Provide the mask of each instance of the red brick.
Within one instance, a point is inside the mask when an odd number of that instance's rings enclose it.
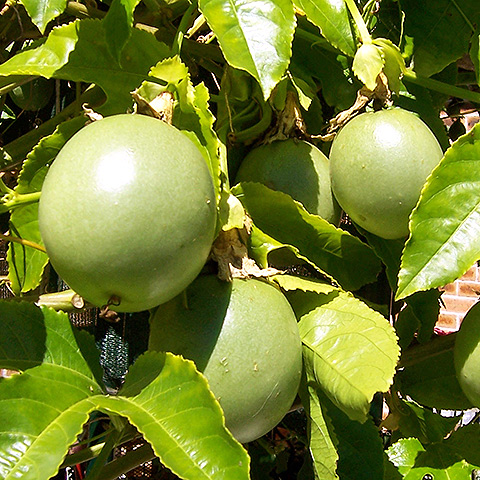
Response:
[[[475,281],[478,279],[477,274],[477,264],[476,264],[470,268],[461,278],[463,280],[468,280]]]
[[[457,286],[458,282],[455,282],[448,284],[445,286],[439,289],[447,294],[456,295],[458,294],[458,290]]]
[[[443,303],[445,304],[441,310],[444,312],[465,313],[469,310],[472,305],[476,303],[477,299],[476,297],[459,297],[457,296],[444,294],[442,297]]]
[[[480,294],[480,282],[469,282],[461,280],[457,281],[459,282],[456,282],[458,286],[458,292],[457,292],[459,296],[473,296],[478,297]]]
[[[443,330],[454,331],[458,330],[460,323],[460,319],[458,314],[450,313],[440,313],[436,326]]]

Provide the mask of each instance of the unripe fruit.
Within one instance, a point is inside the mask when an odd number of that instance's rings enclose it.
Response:
[[[260,437],[276,426],[291,407],[298,390],[302,368],[302,350],[296,318],[287,300],[277,288],[263,281],[255,279],[243,280],[234,278],[232,283],[223,282],[213,275],[199,276],[187,289],[185,293],[158,308],[151,324],[149,348],[158,351],[169,351],[193,360],[206,377],[212,390],[223,409],[227,426],[238,441],[245,443]]]
[[[375,112],[363,113],[352,119],[342,128],[333,141],[329,157],[333,193],[341,206],[354,222],[367,231],[387,239],[394,239],[408,236],[409,216],[419,199],[422,188],[427,178],[443,156],[441,147],[433,134],[421,119],[413,113],[397,108]]]
[[[333,224],[338,224],[341,212],[337,203],[332,194],[329,170],[329,160],[316,146],[304,141],[290,139],[283,141],[276,141],[270,144],[265,144],[250,151],[241,164],[236,177],[236,182],[247,181],[262,183],[272,189],[288,194],[294,199],[302,203],[307,211],[320,216]]]
[[[199,273],[208,257],[216,228],[216,206],[213,182],[206,162],[194,144],[177,129],[159,120],[141,115],[125,115],[108,117],[84,127],[65,144],[49,169],[42,190],[39,208],[39,223],[41,235],[52,264],[59,275],[68,285],[89,302],[98,306],[110,304],[112,309],[119,311],[138,311],[148,309],[169,300],[183,290]]]
[[[13,102],[21,109],[29,111],[36,111],[45,107],[48,103],[53,95],[54,87],[53,80],[48,80],[42,77],[39,77],[25,84],[17,86],[8,93]]]
[[[460,385],[467,398],[471,401],[473,406],[480,408],[480,305],[478,304],[471,308],[464,318],[459,331],[456,335],[454,350],[454,361],[457,378]]]

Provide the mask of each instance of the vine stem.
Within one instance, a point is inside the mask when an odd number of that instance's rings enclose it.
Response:
[[[345,0],[348,9],[354,21],[359,33],[361,42],[364,44],[371,44],[372,40],[369,32],[364,20],[357,7],[354,0]]]
[[[399,364],[400,367],[405,367],[412,366],[422,361],[427,360],[448,351],[453,350],[455,343],[456,333],[451,333],[450,335],[438,336],[432,340],[424,344],[415,345],[414,347],[409,348],[402,353]]]
[[[419,76],[411,70],[407,70],[403,75],[403,79],[408,82],[419,85],[432,90],[451,96],[471,101],[480,105],[480,93],[468,90],[467,89],[444,83],[431,78]]]
[[[17,237],[16,237],[9,235],[1,234],[0,232],[0,240],[4,240],[5,241],[18,243],[24,246],[27,246],[35,249],[44,253],[47,253],[44,247],[41,245],[35,242]]]
[[[171,51],[172,56],[179,55],[181,51],[182,46],[184,37],[193,15],[197,8],[197,1],[192,1],[192,2],[183,15],[177,30],[174,40],[172,44]]]

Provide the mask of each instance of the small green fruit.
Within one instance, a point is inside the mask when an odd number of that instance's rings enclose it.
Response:
[[[45,107],[52,97],[54,89],[53,81],[40,77],[25,84],[17,86],[9,92],[9,96],[16,105],[23,110],[32,111],[36,111]]]
[[[97,306],[110,304],[112,309],[125,312],[145,310],[171,299],[183,290],[199,273],[208,257],[216,229],[216,205],[214,187],[208,167],[201,153],[187,137],[174,127],[151,117],[124,114],[108,117],[84,127],[64,145],[46,175],[39,205],[39,220],[40,232],[52,265],[63,280],[89,302]]]
[[[214,394],[223,408],[227,426],[238,441],[245,443],[260,437],[275,427],[292,406],[298,390],[302,368],[302,350],[296,318],[287,300],[277,288],[263,281],[254,279],[245,280],[235,279],[230,283],[220,281],[215,275],[199,276],[187,289],[185,293],[158,308],[151,323],[149,349],[160,351],[169,351],[194,361],[198,369],[204,373]]]
[[[292,198],[302,203],[307,211],[320,216],[333,224],[338,225],[341,211],[332,194],[329,170],[329,160],[318,148],[307,142],[291,139],[283,141],[276,141],[270,144],[265,144],[250,151],[241,164],[236,177],[236,182],[248,181],[261,183],[274,190],[289,194]]]
[[[333,142],[330,153],[330,168],[333,193],[341,206],[354,222],[367,231],[387,239],[394,239],[408,236],[409,215],[417,203],[424,183],[443,155],[440,145],[431,131],[415,114],[398,108],[373,112],[363,113],[349,121],[339,132]]]

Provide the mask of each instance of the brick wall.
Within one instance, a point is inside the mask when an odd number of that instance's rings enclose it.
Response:
[[[441,289],[443,292],[441,297],[443,304],[441,308],[437,327],[446,332],[457,331],[466,312],[478,301],[480,294],[480,267],[475,264],[459,279]]]

